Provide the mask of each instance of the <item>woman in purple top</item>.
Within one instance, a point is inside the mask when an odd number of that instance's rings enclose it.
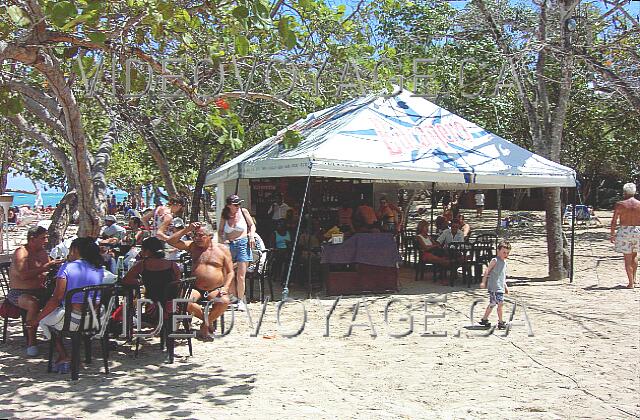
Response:
[[[28,327],[36,328],[38,324],[42,327],[44,335],[50,339],[52,335],[50,329],[61,330],[63,326],[65,309],[63,305],[66,292],[73,289],[102,284],[104,274],[103,261],[98,246],[93,238],[77,238],[71,244],[67,263],[62,266],[58,272],[56,282],[56,287],[52,296],[36,318]],[[64,347],[60,336],[56,336],[55,343],[59,356],[56,361],[54,371],[62,373],[68,372],[70,359]],[[71,306],[71,319],[70,330],[77,330],[80,323],[83,298],[83,294],[75,294],[72,299]]]

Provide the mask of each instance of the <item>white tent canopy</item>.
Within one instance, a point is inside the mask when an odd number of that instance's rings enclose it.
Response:
[[[354,99],[340,105],[311,114],[206,175],[206,185],[220,184],[231,179],[308,176],[365,179],[385,181],[406,181],[435,183],[439,189],[490,189],[544,187],[575,187],[575,171],[530,152],[424,99],[405,90],[392,97],[373,95]],[[286,130],[297,130],[303,139],[296,148],[285,149],[282,141]]]

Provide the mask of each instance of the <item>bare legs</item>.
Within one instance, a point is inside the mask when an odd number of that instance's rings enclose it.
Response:
[[[25,293],[20,296],[17,303],[20,308],[26,311],[26,321],[28,322],[36,319],[39,313],[40,309],[39,302],[37,298],[31,295]],[[36,343],[36,328],[27,328],[27,347],[34,346]]]
[[[627,288],[633,288],[637,278],[638,258],[638,254],[635,252],[628,254],[623,254],[624,256],[625,269],[628,277],[628,283]]]
[[[227,295],[223,295],[218,297],[217,297],[217,301],[211,305],[208,316],[208,323],[203,322],[200,327],[200,332],[201,336],[205,337],[209,335],[211,326],[213,325],[214,321],[224,313],[229,304],[229,299]],[[196,317],[204,321],[204,308],[198,304],[193,302],[190,302],[187,307],[187,311]],[[191,296],[191,298],[197,301],[202,297],[199,292],[193,290]],[[206,298],[210,301],[216,298],[212,293]]]
[[[236,275],[234,280],[231,284],[229,292],[234,295],[240,300],[244,299],[245,291],[245,279],[248,266],[248,262],[238,262],[237,264]]]
[[[497,305],[497,309],[498,319],[501,324],[503,321],[503,303],[498,303]],[[492,311],[493,307],[489,305],[486,309],[484,314],[483,319],[488,320],[489,317]]]

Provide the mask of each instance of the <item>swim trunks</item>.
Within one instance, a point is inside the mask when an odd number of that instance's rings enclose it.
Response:
[[[617,232],[615,244],[615,251],[620,252],[624,254],[628,254],[636,252],[640,252],[640,226],[620,226]]]
[[[18,301],[21,295],[30,295],[38,299],[41,308],[46,302],[50,296],[46,289],[11,289],[5,298],[14,305],[18,307]]]

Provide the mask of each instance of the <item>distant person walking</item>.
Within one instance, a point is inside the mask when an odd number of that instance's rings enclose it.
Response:
[[[615,244],[615,248],[616,252],[621,252],[624,256],[625,268],[628,278],[628,288],[633,288],[636,282],[636,278],[638,265],[638,253],[640,249],[640,201],[635,199],[636,187],[635,183],[628,183],[623,186],[623,200],[616,203],[611,223],[611,231],[610,241]]]
[[[484,209],[485,201],[485,197],[484,193],[480,190],[478,190],[474,197],[476,206],[476,216],[480,218],[482,215]]]

